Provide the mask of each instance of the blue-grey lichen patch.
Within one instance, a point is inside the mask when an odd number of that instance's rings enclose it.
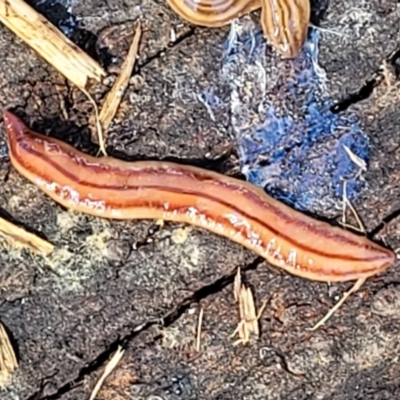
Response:
[[[231,121],[235,131],[242,172],[249,181],[265,188],[267,192],[301,210],[316,212],[339,209],[342,203],[344,181],[347,186],[347,195],[350,200],[358,195],[364,184],[359,166],[354,160],[358,158],[367,162],[369,151],[369,141],[357,123],[357,118],[349,113],[334,114],[330,110],[332,103],[325,85],[326,75],[318,63],[318,48],[319,32],[312,30],[308,40],[299,56],[293,60],[281,60],[275,56],[264,40],[262,33],[249,19],[244,18],[241,22],[232,24],[231,32],[224,45],[225,57],[221,73],[223,81],[229,83],[231,92]]]

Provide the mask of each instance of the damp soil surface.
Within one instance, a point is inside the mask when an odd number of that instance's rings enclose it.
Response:
[[[314,332],[309,329],[331,308],[350,284],[327,285],[291,276],[271,266],[242,247],[206,231],[172,223],[158,225],[153,221],[112,221],[71,212],[52,201],[10,167],[5,142],[5,127],[0,123],[0,214],[48,239],[57,247],[53,255],[43,258],[2,241],[0,253],[0,320],[9,333],[20,364],[8,385],[0,391],[1,400],[87,400],[108,361],[121,345],[125,350],[123,358],[105,382],[96,398],[105,400],[252,399],[400,399],[399,335],[400,331],[400,276],[397,263],[380,276],[371,278],[324,326]],[[211,29],[191,26],[172,13],[163,0],[117,0],[110,2],[88,1],[71,4],[76,26],[64,7],[35,5],[56,24],[69,25],[72,40],[101,62],[111,77],[116,76],[130,44],[136,21],[141,20],[143,29],[138,62],[119,111],[108,133],[107,149],[110,155],[125,159],[173,159],[237,176],[238,164],[230,118],[229,88],[220,83],[220,70],[229,28]],[[318,61],[327,74],[327,85],[339,111],[351,107],[371,143],[371,155],[364,177],[366,185],[354,204],[371,238],[395,249],[400,248],[400,137],[398,70],[400,7],[395,0],[313,2],[313,23],[322,27]],[[32,128],[63,140],[88,153],[97,153],[88,122],[93,110],[88,99],[2,25],[0,29],[0,109],[11,108]],[[236,345],[232,334],[240,321],[233,291],[233,280],[239,266],[245,283],[253,290],[257,309],[267,303],[259,320],[260,334],[245,345]],[[221,102],[210,117],[210,111],[197,96],[213,87]],[[113,82],[109,78],[104,84],[90,89],[99,105]],[[203,314],[199,349],[196,342],[200,310]],[[319,212],[319,217],[332,217],[332,209]],[[271,64],[280,58],[269,48]],[[258,12],[246,17],[258,21]]]

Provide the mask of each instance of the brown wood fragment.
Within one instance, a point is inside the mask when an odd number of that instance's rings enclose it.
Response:
[[[64,35],[45,18],[22,0],[0,0],[0,22],[3,24],[35,51],[57,70],[80,89],[85,89],[90,78],[99,82],[105,77],[106,73],[102,67],[88,55]]]
[[[49,255],[54,249],[54,245],[34,234],[0,217],[0,235],[4,237],[7,240],[11,240],[18,246],[28,248],[34,252],[39,254],[45,256]]]

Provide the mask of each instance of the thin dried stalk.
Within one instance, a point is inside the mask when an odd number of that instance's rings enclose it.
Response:
[[[88,100],[92,103],[94,111],[94,115],[96,131],[98,139],[99,147],[99,153],[103,153],[104,156],[108,156],[105,146],[105,140],[104,136],[101,122],[99,116],[98,107],[95,101],[91,95],[84,89],[82,89],[82,92],[87,96]]]
[[[202,325],[204,310],[202,307],[200,310],[198,321],[197,329],[196,346],[196,351],[199,352],[200,352],[201,346],[201,333]]]
[[[266,306],[266,302],[264,302],[257,315],[253,294],[251,289],[242,284],[240,271],[239,270],[235,278],[234,287],[234,293],[235,299],[239,304],[239,311],[240,321],[232,336],[233,337],[238,333],[239,339],[234,343],[235,345],[242,344],[247,344],[250,339],[250,335],[253,334],[259,338],[259,330],[258,321]]]
[[[95,387],[92,392],[89,400],[94,400],[101,388],[105,380],[109,375],[115,368],[121,359],[125,351],[125,350],[120,347],[118,349],[106,366],[104,371],[102,375],[96,384]]]
[[[354,284],[349,290],[349,291],[344,293],[341,299],[330,309],[328,313],[311,328],[308,330],[313,331],[317,329],[321,326],[325,324],[328,320],[345,302],[351,295],[358,291],[365,282],[367,280],[364,278],[359,278]]]
[[[0,235],[6,238],[7,240],[12,239],[17,245],[28,248],[34,252],[46,256],[50,254],[54,249],[54,245],[32,233],[31,233],[20,227],[0,217]]]
[[[132,74],[136,59],[141,35],[141,26],[139,22],[130,48],[128,54],[121,67],[121,71],[112,88],[108,93],[100,112],[99,119],[104,131],[106,131],[113,119],[116,113],[127,88],[129,80]]]
[[[8,336],[4,327],[0,322],[0,387],[4,388],[8,383],[10,375],[18,368],[18,362],[15,353]]]
[[[367,170],[367,166],[365,161],[352,152],[348,146],[344,145],[343,146],[344,150],[345,150],[349,157],[352,162],[357,165],[360,169],[360,170],[365,171]]]
[[[80,89],[85,89],[89,79],[93,79],[99,82],[106,74],[103,68],[95,61],[65,36],[45,18],[37,12],[22,0],[0,0],[0,21],[2,23],[62,74]]]
[[[345,181],[343,185],[343,215],[342,224],[343,226],[358,230],[360,232],[365,234],[366,232],[365,228],[358,214],[353,206],[347,196],[347,182]],[[359,290],[365,282],[367,280],[364,278],[359,278],[354,284],[349,291],[344,293],[341,299],[330,309],[326,315],[313,326],[310,330],[315,330],[327,322],[327,321],[345,302],[351,295]],[[351,226],[346,223],[346,207],[349,207],[353,214],[356,220],[359,225],[359,228]]]
[[[239,301],[241,288],[242,287],[241,276],[241,269],[242,268],[238,267],[234,282],[233,290],[234,294],[234,297],[236,302]]]
[[[365,228],[357,212],[347,196],[347,181],[344,181],[343,186],[343,208],[342,221],[341,225],[346,228],[350,228],[358,231],[365,234],[366,232]],[[358,224],[358,227],[357,227],[347,224],[346,219],[346,213],[347,207],[349,207],[352,213]]]

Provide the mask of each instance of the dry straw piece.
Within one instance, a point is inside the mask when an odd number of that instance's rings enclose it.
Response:
[[[114,370],[121,359],[125,351],[122,347],[118,347],[117,351],[114,354],[107,364],[103,373],[97,382],[92,392],[89,400],[94,400],[99,392],[105,380],[111,373]]]
[[[103,130],[106,131],[113,119],[118,109],[122,99],[128,86],[129,80],[132,74],[138,52],[139,43],[141,35],[141,26],[139,22],[137,26],[128,54],[121,67],[121,72],[110,91],[107,95],[99,115],[99,119]]]
[[[54,249],[54,245],[34,234],[0,217],[0,235],[6,238],[6,240],[12,240],[18,246],[28,248],[34,252],[39,254],[45,256],[49,255]]]
[[[95,80],[99,82],[105,77],[106,73],[100,65],[79,48],[56,28],[45,18],[22,0],[0,0],[0,22],[2,23],[62,74],[80,89],[85,89],[89,79]]]
[[[9,381],[10,376],[18,367],[18,362],[13,348],[10,341],[7,333],[4,327],[0,321],[0,387],[2,388],[6,387]]]
[[[250,288],[242,284],[241,279],[241,271],[239,267],[235,278],[233,290],[235,299],[239,304],[239,311],[240,321],[235,331],[233,332],[232,337],[238,334],[240,338],[233,345],[237,345],[241,344],[245,345],[249,342],[251,334],[253,334],[257,337],[259,337],[259,319],[266,306],[266,302],[264,302],[257,315],[253,294]]]
[[[361,220],[358,215],[358,214],[353,206],[347,196],[347,184],[346,180],[343,184],[343,217],[342,224],[344,227],[348,227],[352,229],[355,229],[365,234],[366,232]],[[344,293],[339,301],[329,310],[327,314],[314,325],[310,330],[312,331],[317,329],[321,326],[325,324],[330,317],[342,306],[349,297],[360,289],[367,279],[364,278],[360,278],[352,285],[348,291]],[[359,226],[359,228],[351,226],[346,223],[346,210],[347,206],[353,214]],[[350,157],[350,149],[348,153]]]
[[[94,60],[64,35],[44,17],[22,0],[0,0],[0,21],[9,29],[34,50],[59,72],[75,85],[86,95],[93,105],[96,117],[96,125],[99,142],[102,153],[106,155],[103,136],[96,103],[87,91],[87,85],[90,80],[94,80],[100,83],[106,75],[105,70]]]
[[[200,310],[198,321],[196,339],[196,351],[199,352],[200,352],[201,348],[201,333],[202,325],[204,310],[202,307]]]

